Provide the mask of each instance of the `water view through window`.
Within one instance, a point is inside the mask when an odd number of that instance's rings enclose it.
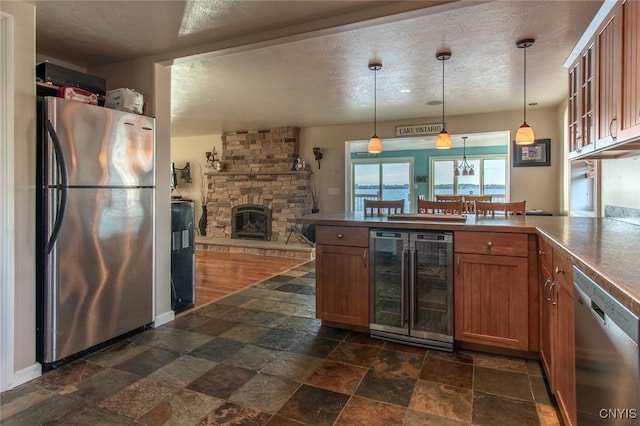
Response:
[[[353,168],[354,180],[353,192],[354,196],[354,211],[363,211],[363,199],[396,200],[405,200],[404,210],[409,212],[410,206],[410,198],[411,166],[410,162],[381,162],[377,163],[354,164]]]

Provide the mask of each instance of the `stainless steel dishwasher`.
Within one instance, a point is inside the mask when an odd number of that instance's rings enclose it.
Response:
[[[640,418],[640,358],[638,349],[639,335],[639,318],[615,300],[597,284],[574,266],[573,271],[575,307],[575,353],[576,375],[577,415],[578,425],[637,425]]]

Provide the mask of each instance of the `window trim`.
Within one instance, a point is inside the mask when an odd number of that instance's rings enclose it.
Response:
[[[414,168],[414,157],[404,157],[389,157],[347,158],[348,167],[346,168],[345,201],[345,205],[348,211],[353,211],[354,207],[354,198],[353,190],[354,184],[353,180],[354,176],[354,169],[356,165],[367,164],[376,164],[380,165],[386,163],[408,163],[409,167],[409,179],[408,183],[409,189],[409,199],[406,201],[410,212],[413,205],[413,197],[415,189],[413,184]]]
[[[479,177],[479,184],[482,195],[484,186],[484,160],[493,159],[503,159],[505,162],[505,200],[507,203],[510,199],[510,174],[509,153],[504,154],[471,155],[466,155],[467,161],[474,160],[479,160],[480,162],[481,173],[476,173]],[[429,190],[430,198],[434,200],[435,194],[435,178],[434,173],[436,161],[454,161],[454,163],[461,161],[461,157],[457,156],[439,156],[435,157],[431,157],[430,160],[429,170],[432,177],[429,181]],[[454,193],[457,192],[457,184],[458,176],[454,176]]]

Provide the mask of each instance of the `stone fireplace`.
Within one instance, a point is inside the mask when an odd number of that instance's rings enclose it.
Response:
[[[264,206],[254,205],[240,205],[232,208],[232,233],[231,237],[241,239],[252,239],[271,240],[271,224],[272,220],[271,209]]]
[[[223,172],[206,172],[207,182],[207,236],[222,238],[234,238],[234,225],[237,229],[233,210],[245,206],[251,206],[254,210],[258,207],[271,212],[271,233],[267,240],[285,242],[289,228],[295,224],[295,218],[311,212],[310,171],[291,171],[292,167],[299,154],[299,129],[294,127],[283,127],[266,130],[241,132],[226,132],[222,134],[222,149],[221,158]]]

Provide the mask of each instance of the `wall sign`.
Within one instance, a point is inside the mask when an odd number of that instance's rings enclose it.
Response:
[[[413,125],[403,126],[395,126],[395,137],[417,136],[432,135],[436,135],[444,128],[443,123],[434,123],[430,124]]]

